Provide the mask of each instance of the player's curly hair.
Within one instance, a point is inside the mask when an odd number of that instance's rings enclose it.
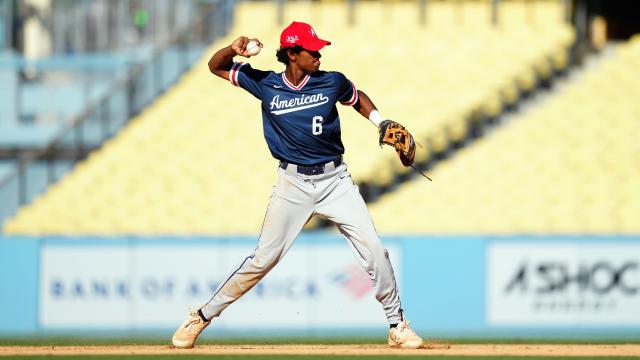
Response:
[[[291,50],[292,52],[296,54],[300,53],[303,49],[302,47],[298,45],[294,45],[293,47],[287,47],[279,48],[276,52],[277,61],[282,63],[286,65],[287,64],[289,63],[288,51]]]

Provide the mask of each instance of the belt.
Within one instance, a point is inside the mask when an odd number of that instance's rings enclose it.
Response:
[[[280,161],[279,167],[285,170],[289,170],[299,173],[297,174],[312,175],[318,175],[335,170],[339,166],[343,163],[342,155],[331,161],[324,164],[308,166],[298,165],[286,162],[287,161]]]

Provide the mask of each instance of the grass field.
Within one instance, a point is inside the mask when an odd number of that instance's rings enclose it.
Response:
[[[357,356],[312,356],[300,355],[292,356],[272,355],[228,356],[202,355],[182,356],[178,355],[174,356],[169,355],[165,356],[153,356],[149,355],[143,356],[135,356],[64,356],[56,357],[56,360],[68,359],[73,360],[89,359],[98,360],[127,360],[154,359],[159,358],[163,360],[172,360],[191,359],[189,360],[204,359],[231,360],[260,360],[279,359],[300,360],[304,359],[321,360],[362,360],[369,359],[382,360],[397,359],[397,356],[373,356],[369,357]],[[493,359],[508,360],[517,359],[522,360],[522,357],[510,356],[499,357],[475,356],[426,356],[430,359],[457,360],[480,360]],[[571,357],[571,359],[591,359],[595,360],[612,359],[620,360],[629,359],[637,359],[637,357]],[[566,360],[568,357],[527,357],[527,359],[534,360]],[[39,360],[43,360],[44,356],[20,356],[19,359],[26,360],[30,359]]]

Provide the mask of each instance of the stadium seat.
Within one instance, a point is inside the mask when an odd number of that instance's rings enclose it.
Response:
[[[276,174],[276,161],[272,160],[262,136],[260,106],[251,95],[216,78],[208,72],[207,62],[213,52],[240,35],[257,36],[265,45],[261,54],[248,60],[256,68],[281,69],[275,58],[280,30],[285,24],[276,24],[277,9],[273,2],[242,2],[237,5],[235,24],[227,36],[212,44],[193,68],[173,87],[137,116],[113,139],[106,143],[31,205],[24,208],[4,226],[11,234],[181,234],[192,233],[223,234],[254,233],[258,231]],[[405,125],[420,144],[415,158],[422,163],[464,141],[471,131],[516,102],[521,94],[533,90],[538,82],[567,66],[566,53],[573,41],[572,29],[561,18],[562,10],[560,1],[517,1],[501,3],[500,21],[496,26],[490,22],[490,0],[467,2],[428,2],[425,24],[421,24],[416,2],[357,2],[353,27],[348,23],[349,8],[346,2],[287,2],[284,11],[284,23],[294,20],[312,22],[322,38],[331,40],[333,44],[323,50],[323,68],[344,72],[358,88],[368,93],[384,115]],[[339,106],[346,159],[356,183],[386,186],[412,169],[401,166],[392,148],[379,148],[376,129],[352,109]],[[469,173],[458,175],[472,178],[489,170],[506,171],[490,165],[485,167],[487,158],[466,164]],[[457,194],[451,205],[461,213],[468,211],[464,194]],[[475,218],[487,229],[495,212],[480,212]],[[428,215],[417,212],[411,219],[420,224],[431,223]],[[442,183],[439,179],[433,186],[435,199]],[[479,185],[491,179],[477,179]],[[490,195],[483,199],[497,203]]]
[[[640,41],[632,39],[594,67],[585,71],[581,78],[563,88],[560,92],[532,110],[511,120],[508,126],[496,129],[493,133],[461,151],[449,161],[439,164],[432,173],[433,183],[418,178],[369,206],[378,230],[384,232],[441,233],[483,233],[490,234],[513,233],[592,233],[599,234],[640,232],[640,167],[637,155],[640,133],[638,125],[640,69]]]

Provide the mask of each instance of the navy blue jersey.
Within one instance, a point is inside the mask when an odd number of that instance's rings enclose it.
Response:
[[[318,71],[306,76],[297,87],[288,81],[283,73],[253,69],[248,63],[235,62],[230,72],[229,79],[233,85],[242,87],[261,101],[264,136],[273,157],[295,164],[308,166],[329,162],[344,153],[344,147],[341,140],[340,120],[336,106],[337,101],[352,107],[358,100],[358,95],[355,87],[342,73]]]

